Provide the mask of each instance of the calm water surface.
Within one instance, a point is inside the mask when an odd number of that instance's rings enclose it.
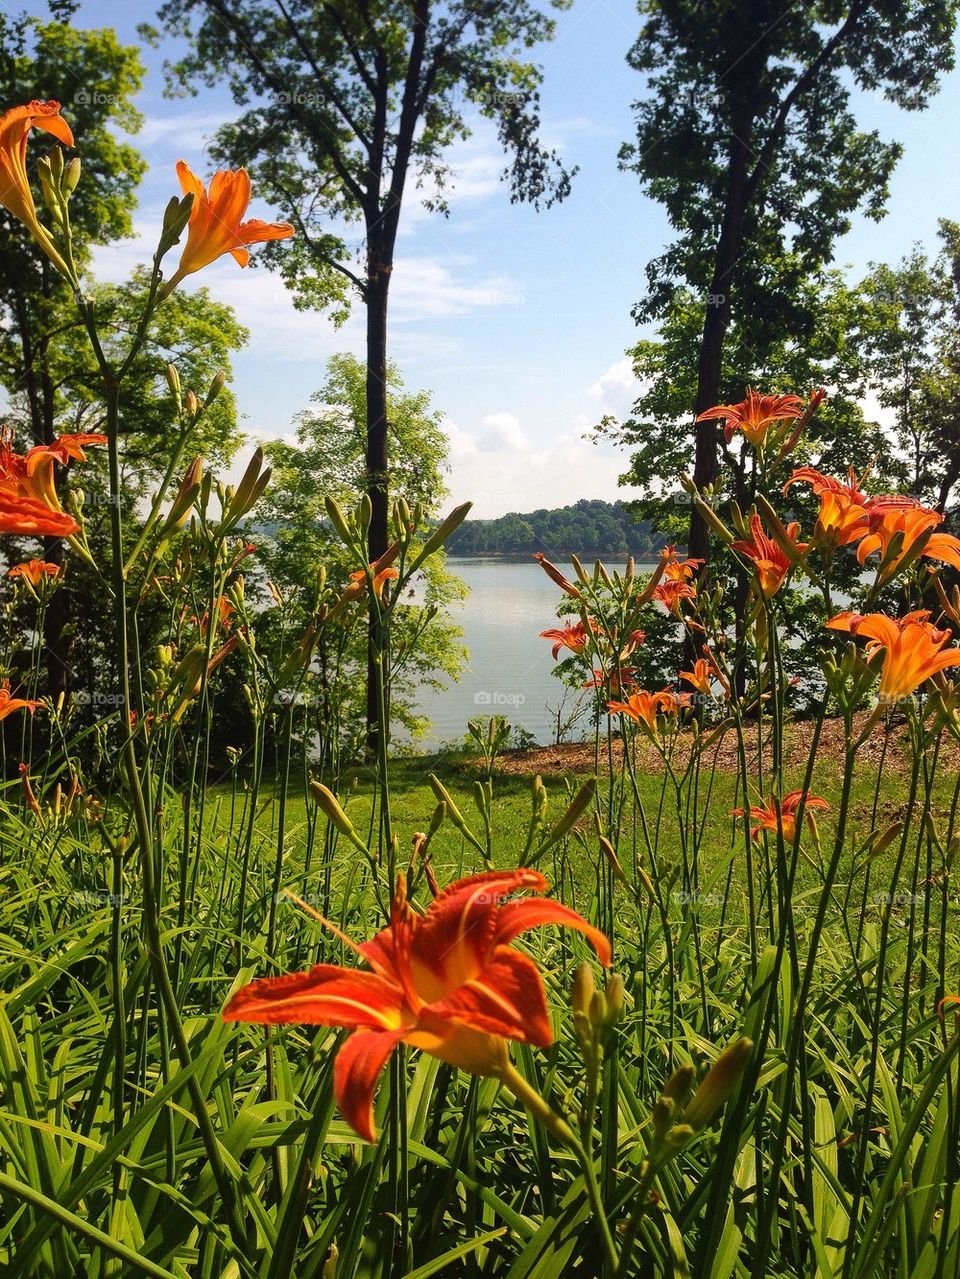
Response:
[[[554,732],[547,706],[557,707],[564,687],[552,674],[551,642],[538,637],[541,631],[557,625],[556,609],[561,593],[534,560],[510,561],[491,559],[449,557],[448,565],[468,586],[468,597],[453,611],[454,620],[462,629],[470,657],[460,682],[438,693],[423,691],[417,708],[431,720],[432,730],[424,745],[432,746],[464,737],[467,721],[478,715],[503,714],[514,725],[521,725],[544,745],[552,741]]]

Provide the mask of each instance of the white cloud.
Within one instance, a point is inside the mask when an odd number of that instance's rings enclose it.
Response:
[[[501,275],[479,275],[471,258],[445,254],[443,259],[430,257],[403,258],[396,264],[391,295],[391,308],[395,319],[403,321],[457,317],[476,310],[518,305],[525,300],[513,281]]]
[[[326,313],[295,310],[291,295],[278,275],[263,269],[242,269],[229,257],[222,258],[183,283],[185,290],[206,287],[215,299],[233,306],[240,320],[251,330],[250,352],[255,355],[314,360],[342,350],[362,352],[365,339],[361,304],[356,300],[349,320],[338,331]],[[514,282],[504,276],[480,274],[471,256],[447,254],[442,259],[424,256],[404,258],[397,266],[391,292],[391,317],[396,323],[390,346],[398,360],[422,356],[427,349],[433,355],[444,359],[460,349],[448,334],[414,335],[403,330],[416,321],[462,317],[473,312],[515,306],[524,301]],[[128,279],[136,267],[149,265],[162,228],[159,216],[139,219],[132,238],[94,249],[93,270],[98,281],[118,283]],[[178,252],[175,248],[167,260],[167,272],[172,271]]]
[[[438,185],[434,176],[418,173],[415,177],[409,200],[405,200],[399,235],[405,236],[422,230],[422,224],[443,215],[424,207],[424,200],[435,200],[441,196],[449,202],[452,212],[457,215],[464,204],[482,201],[495,194],[502,188],[501,175],[505,165],[504,155],[490,140],[481,136],[472,136],[453,144],[444,154],[444,162],[449,168],[449,174],[442,189]]]
[[[604,442],[596,444],[587,441],[575,430],[557,436],[545,445],[532,444],[525,439],[518,447],[488,448],[486,436],[488,417],[477,432],[468,431],[448,419],[444,424],[450,444],[451,477],[451,505],[468,500],[474,502],[474,518],[493,518],[511,511],[521,512],[569,505],[581,499],[602,497],[606,500],[635,495],[632,489],[618,489],[617,478],[625,468],[625,456]],[[510,414],[502,413],[489,416],[517,420]]]
[[[512,451],[520,450],[526,447],[526,439],[518,418],[509,412],[497,412],[484,417],[482,423],[484,429],[482,447],[488,449],[497,443],[502,447]]]
[[[217,130],[237,113],[227,111],[194,110],[177,113],[164,112],[157,115],[145,113],[143,125],[130,139],[138,149],[148,152],[156,147],[165,164],[171,147],[193,166],[205,155],[207,147]]]
[[[599,402],[602,411],[620,417],[628,415],[642,387],[642,381],[636,377],[630,357],[625,357],[609,367],[598,380],[588,387],[587,394]]]

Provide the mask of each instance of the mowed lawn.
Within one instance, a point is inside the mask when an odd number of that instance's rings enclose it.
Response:
[[[758,845],[748,863],[742,821],[731,816],[731,809],[744,805],[735,773],[726,768],[702,769],[698,787],[699,835],[697,849],[687,849],[687,865],[696,865],[697,903],[704,916],[713,916],[727,894],[746,895],[748,865],[758,879],[766,857],[773,858],[775,839]],[[843,897],[850,886],[855,893],[869,863],[869,900],[882,901],[889,890],[888,873],[897,855],[896,837],[879,856],[866,857],[862,849],[872,830],[885,831],[905,817],[911,778],[888,757],[878,783],[876,758],[865,757],[855,772],[851,793],[846,848],[835,893]],[[429,776],[438,775],[478,840],[484,841],[483,823],[473,792],[483,773],[477,761],[466,757],[410,757],[395,760],[391,770],[392,817],[400,867],[406,864],[414,833],[427,831],[438,803]],[[658,872],[668,884],[663,893],[678,917],[693,899],[683,888],[681,826],[672,783],[660,772],[639,772],[637,779]],[[508,771],[493,772],[492,863],[503,868],[522,864],[531,815],[533,774],[521,772],[523,761],[513,758]],[[302,874],[307,846],[321,847],[326,820],[305,792],[304,778],[292,778],[283,809],[283,885],[310,895],[314,876],[323,872],[323,859],[313,852],[307,877]],[[842,779],[842,758],[825,748],[815,762],[810,792],[827,800],[831,811],[817,813],[820,852],[808,831],[798,872],[795,906],[823,883],[822,866],[831,853]],[[600,852],[592,817],[579,821],[573,835],[540,866],[550,879],[565,875],[567,900],[571,889],[590,892]],[[447,818],[429,846],[433,867],[440,885],[483,868],[483,858]],[[346,769],[338,796],[358,833],[376,846],[370,830],[373,778],[369,769]],[[264,872],[274,862],[281,825],[280,789],[268,783],[261,790],[255,823],[258,858]],[[953,766],[941,767],[931,790],[929,812],[938,835],[945,836],[958,773]],[[543,777],[549,799],[546,828],[558,820],[587,776],[559,771]],[[219,785],[208,792],[206,826],[215,844],[229,823],[231,789]],[[618,851],[628,873],[633,855],[646,869],[651,868],[640,826],[622,831]],[[917,794],[907,864],[922,852],[918,816],[925,802],[921,782]],[[341,865],[361,856],[341,837],[334,858]],[[787,772],[783,792],[803,785],[803,769]],[[235,799],[235,827],[243,796],[239,787]],[[605,810],[607,797],[601,781],[600,800]],[[756,804],[762,797],[753,793],[748,802]]]

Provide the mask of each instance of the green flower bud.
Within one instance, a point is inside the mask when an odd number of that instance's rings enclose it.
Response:
[[[696,1132],[702,1131],[734,1092],[746,1068],[753,1050],[753,1042],[745,1037],[741,1037],[726,1048],[711,1067],[684,1112],[684,1120]]]

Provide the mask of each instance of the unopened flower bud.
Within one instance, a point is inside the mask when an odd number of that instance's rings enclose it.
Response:
[[[223,389],[226,379],[226,375],[224,371],[220,370],[215,375],[205,398],[204,405],[208,406],[213,403]]]
[[[673,1126],[666,1135],[665,1139],[668,1146],[675,1150],[679,1150],[689,1142],[696,1134],[696,1130],[688,1124],[684,1123]]]
[[[79,157],[75,155],[67,164],[64,170],[62,182],[62,189],[68,194],[72,194],[78,185],[81,174],[81,161]]]
[[[609,1030],[622,1018],[626,1004],[626,988],[623,979],[617,974],[613,974],[607,981],[604,991],[605,1010],[603,1028],[605,1030]]]
[[[581,962],[577,967],[575,974],[571,998],[571,1005],[575,1014],[579,1014],[585,1018],[589,1016],[592,1001],[596,993],[596,986],[592,966],[586,962]]]
[[[744,1036],[725,1048],[700,1084],[693,1098],[684,1111],[684,1119],[697,1133],[705,1127],[734,1092],[745,1070],[753,1049],[753,1042]]]

